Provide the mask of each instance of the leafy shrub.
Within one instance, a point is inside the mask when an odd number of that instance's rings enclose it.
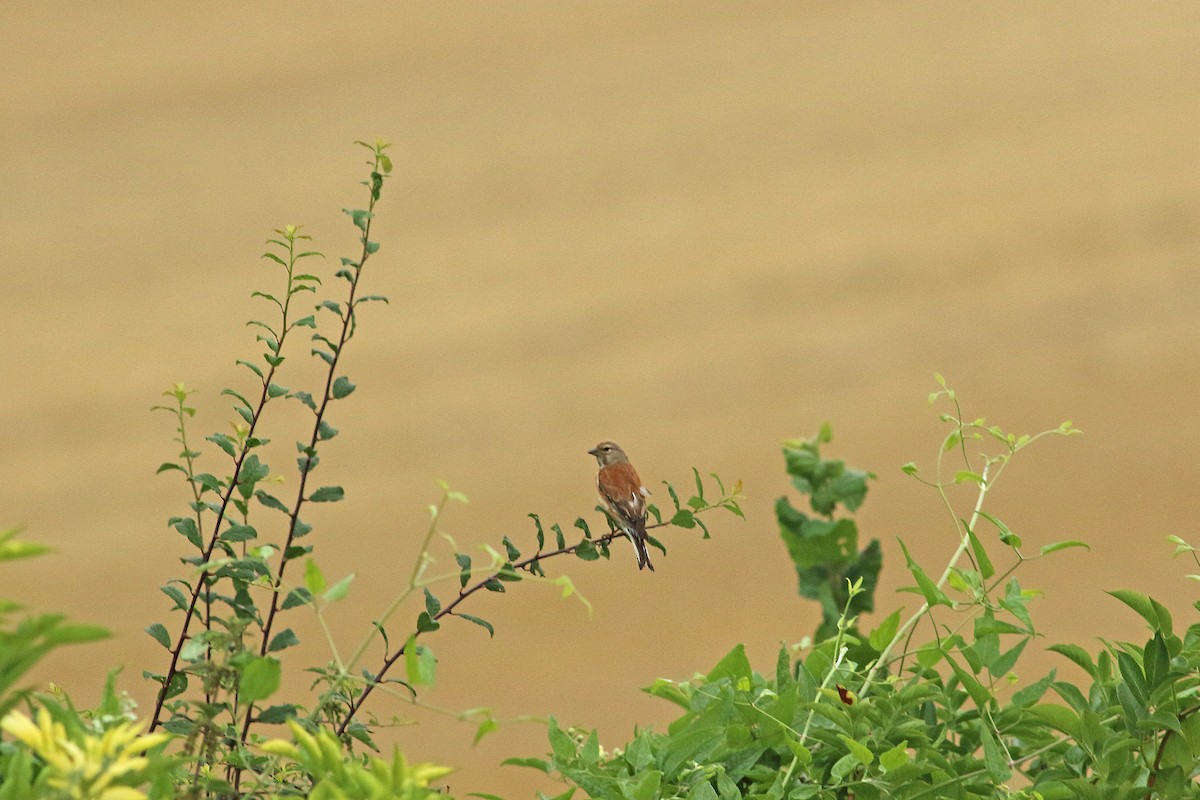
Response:
[[[985,499],[1014,455],[1046,434],[1075,434],[1069,422],[1037,436],[1013,436],[981,420],[965,421],[954,392],[943,383],[930,400],[948,399],[955,411],[941,416],[952,427],[938,452],[934,477],[926,479],[912,463],[903,469],[942,495],[959,543],[937,581],[900,545],[922,606],[904,621],[898,608],[865,635],[858,631],[858,613],[871,609],[880,563],[877,541],[857,551],[857,529],[851,520],[832,518],[839,505],[852,512],[863,502],[870,474],[821,457],[820,446],[831,441],[828,427],[811,440],[792,440],[783,445],[787,470],[818,518],[811,519],[782,497],[776,507],[781,536],[798,572],[800,594],[821,604],[823,618],[813,644],[781,648],[771,671],[756,672],[740,644],[708,672],[687,681],[658,680],[645,690],[683,710],[664,733],[640,729],[631,741],[609,753],[601,746],[596,731],[549,724],[550,757],[508,761],[556,776],[590,797],[618,800],[764,798],[946,798],[993,797],[1090,798],[1200,797],[1200,622],[1177,636],[1170,614],[1159,602],[1133,591],[1110,593],[1146,620],[1151,637],[1143,643],[1107,642],[1095,657],[1076,645],[1056,644],[1049,647],[1083,669],[1089,680],[1082,686],[1058,678],[1056,669],[1034,681],[1018,681],[1013,671],[1036,631],[1028,605],[1037,592],[1021,586],[1014,574],[1023,562],[1084,544],[1072,541],[1046,545],[1035,556],[1023,553],[1021,539],[983,508]],[[957,512],[949,491],[955,486],[975,486],[969,513]],[[982,441],[998,443],[999,451],[973,462],[966,448]],[[947,477],[946,454],[960,455],[963,467]],[[993,560],[998,542],[1011,564],[999,569]],[[1180,552],[1196,553],[1182,540],[1174,539]]]

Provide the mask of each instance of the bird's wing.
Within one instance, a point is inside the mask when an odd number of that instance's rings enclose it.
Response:
[[[606,466],[600,470],[598,477],[598,487],[605,500],[628,521],[635,522],[645,520],[646,508],[641,480],[632,466],[626,462]]]

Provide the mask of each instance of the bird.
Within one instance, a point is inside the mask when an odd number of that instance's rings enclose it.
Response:
[[[587,452],[595,457],[598,463],[597,484],[598,493],[612,520],[630,540],[634,547],[639,569],[655,570],[648,555],[646,527],[647,511],[645,498],[650,495],[622,448],[612,441],[603,441]]]

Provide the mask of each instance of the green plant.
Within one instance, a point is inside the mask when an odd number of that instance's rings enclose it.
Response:
[[[18,602],[0,597],[0,718],[30,696],[30,690],[16,685],[34,666],[53,650],[66,645],[85,643],[106,638],[109,632],[99,626],[69,622],[63,614],[45,613],[25,616],[13,624],[10,619],[24,608]],[[0,563],[38,556],[49,551],[45,546],[19,539],[20,528],[12,527],[0,530]]]
[[[964,420],[957,396],[938,378],[941,388],[929,400],[949,399],[955,411],[941,415],[951,427],[928,480],[910,463],[903,470],[939,492],[956,530],[956,549],[936,582],[900,545],[922,605],[905,619],[897,608],[866,635],[858,633],[858,612],[869,607],[876,574],[875,560],[855,551],[856,529],[829,519],[837,501],[853,509],[864,497],[867,473],[820,459],[819,446],[831,440],[828,427],[813,439],[785,443],[788,472],[826,520],[816,527],[785,500],[777,506],[782,535],[799,573],[801,594],[819,601],[825,614],[814,645],[781,647],[772,672],[756,673],[740,644],[708,673],[683,682],[659,680],[645,690],[683,709],[664,734],[643,728],[622,748],[605,752],[596,731],[549,725],[550,756],[509,761],[556,776],[590,797],[626,800],[768,798],[966,798],[970,797],[1109,798],[1200,797],[1200,622],[1178,636],[1163,605],[1137,592],[1111,592],[1148,622],[1151,638],[1144,644],[1108,641],[1095,659],[1079,646],[1058,643],[1049,647],[1082,668],[1091,682],[1080,686],[1059,678],[1056,670],[1036,680],[1022,680],[1013,671],[1036,631],[1027,603],[1038,593],[1020,586],[1013,574],[1023,562],[1083,544],[1073,540],[1046,545],[1032,556],[1022,552],[1022,539],[982,507],[1011,458],[1045,434],[1015,437],[981,420]],[[993,561],[995,545],[976,528],[985,521],[1012,562],[1000,570]],[[958,512],[951,489],[964,486],[976,488],[967,513]],[[966,445],[997,442],[1000,450],[971,457]],[[961,456],[963,467],[947,475],[946,454]],[[836,619],[829,620],[829,601],[835,595],[842,600]],[[1066,423],[1046,433],[1067,435],[1076,431]],[[841,582],[837,596],[820,580]],[[1176,538],[1180,552],[1197,553]]]
[[[546,527],[532,514],[535,542],[524,555],[507,535],[500,549],[484,546],[484,559],[455,548],[455,570],[434,573],[438,527],[447,504],[467,499],[444,484],[405,586],[367,627],[360,644],[347,656],[338,650],[324,610],[347,596],[354,574],[330,581],[313,556],[319,537],[303,516],[312,503],[339,502],[345,494],[342,486],[311,487],[323,444],[339,434],[333,423],[335,406],[357,388],[343,372],[348,345],[358,331],[360,306],[387,298],[362,294],[363,266],[380,248],[369,236],[382,188],[391,170],[386,142],[365,145],[371,152],[367,207],[347,210],[362,247],[355,258],[343,258],[335,277],[343,281],[344,298],[328,299],[323,277],[303,265],[320,257],[297,225],[278,229],[264,258],[283,271],[281,289],[252,293],[269,304],[273,319],[250,321],[264,350],[257,359],[236,361],[252,375],[252,390],[225,388],[238,418],[230,433],[213,433],[204,439],[224,462],[222,468],[202,472],[205,453],[188,426],[196,412],[190,390],[178,383],[164,393],[170,403],[154,407],[173,416],[179,455],[159,467],[159,473],[180,475],[188,489],[188,513],[169,519],[169,527],[186,539],[193,554],[182,559],[186,572],[161,587],[181,616],[173,634],[165,623],[152,623],[146,631],[169,652],[166,669],[144,674],[159,686],[149,728],[177,735],[190,773],[184,782],[190,796],[229,796],[267,786],[279,772],[278,752],[262,749],[262,725],[298,724],[327,750],[326,734],[333,736],[350,760],[355,742],[376,750],[375,735],[382,722],[363,707],[376,691],[398,692],[418,703],[421,688],[433,682],[436,663],[427,638],[452,618],[462,619],[494,634],[492,623],[468,612],[471,597],[480,592],[501,592],[522,579],[552,583],[566,596],[577,594],[568,575],[548,579],[543,564],[556,557],[573,556],[585,561],[607,560],[617,529],[596,536],[581,516],[571,541],[558,523]],[[290,612],[303,608],[314,615],[329,647],[329,661],[309,668],[316,677],[310,696],[279,699],[287,650],[300,642],[295,627],[284,626]],[[668,526],[709,532],[702,515],[720,507],[740,516],[740,483],[729,489],[714,475],[720,497],[707,498],[699,471],[693,470],[696,492],[684,505],[673,485],[666,483],[673,506],[666,515],[653,505],[651,530]],[[311,422],[298,440],[295,476],[282,476],[268,462],[265,418],[283,402],[299,402]],[[298,343],[319,361],[323,376],[311,392],[282,385],[303,328],[311,341]],[[499,724],[485,708],[465,715],[477,723],[477,740]],[[290,496],[280,498],[272,484],[294,485]],[[373,665],[366,662],[379,643],[384,653]],[[420,605],[409,617],[401,614],[411,601]]]
[[[71,798],[75,800],[137,800],[148,796],[139,787],[150,786],[150,797],[163,798],[173,796],[171,773],[178,761],[164,754],[165,745],[172,737],[167,733],[141,734],[141,723],[119,711],[120,703],[113,688],[114,671],[110,676],[99,713],[79,714],[71,704],[42,694],[35,698],[38,709],[34,720],[19,711],[9,712],[0,722],[0,729],[12,736],[15,743],[0,749],[0,799],[13,800],[20,798]]]
[[[282,794],[294,793],[315,800],[338,800],[342,798],[369,798],[373,800],[427,800],[445,796],[442,791],[429,785],[452,772],[449,768],[426,764],[409,765],[401,753],[395,749],[390,760],[368,756],[360,761],[347,759],[337,736],[324,728],[311,733],[299,724],[290,722],[292,742],[279,739],[262,743],[262,750],[280,758],[269,786]]]

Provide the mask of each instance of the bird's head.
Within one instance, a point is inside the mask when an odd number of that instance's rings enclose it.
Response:
[[[596,457],[598,463],[601,467],[617,463],[628,462],[628,458],[620,446],[613,442],[609,441],[603,441],[587,452]]]

